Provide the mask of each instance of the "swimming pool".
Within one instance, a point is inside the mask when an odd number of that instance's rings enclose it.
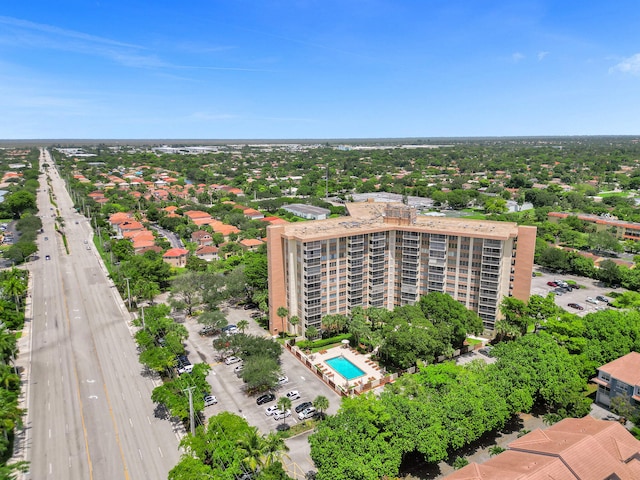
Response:
[[[347,380],[351,380],[365,375],[365,372],[359,368],[350,361],[342,356],[339,356],[326,360],[326,363],[341,376]]]

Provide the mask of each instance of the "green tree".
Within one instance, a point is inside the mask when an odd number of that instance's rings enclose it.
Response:
[[[311,325],[312,326],[307,327],[305,331],[305,336],[307,340],[311,340],[315,339],[319,335],[319,331],[318,330],[315,326]]]
[[[329,400],[324,396],[320,395],[315,398],[313,402],[313,406],[320,412],[320,415],[324,417],[324,411],[328,409],[329,407]]]
[[[599,270],[598,277],[601,281],[608,285],[619,285],[622,279],[621,271],[617,264],[611,260],[607,260],[601,261]]]
[[[277,406],[280,411],[284,412],[291,409],[292,405],[292,401],[288,397],[284,396],[286,397],[280,397],[277,402]],[[283,424],[285,423],[286,419],[283,415]]]
[[[284,325],[284,321],[287,316],[288,316],[289,312],[287,308],[283,306],[278,307],[276,314],[279,317]],[[282,332],[280,333],[285,333],[283,332]]]
[[[241,319],[243,320],[238,321],[237,326],[241,333],[244,333],[246,328],[249,326],[249,322],[245,319]]]
[[[297,335],[297,326],[300,322],[300,320],[298,316],[292,316],[289,320],[289,322],[293,328],[294,330],[294,334]]]
[[[4,202],[4,207],[12,213],[14,218],[19,218],[24,212],[36,209],[36,199],[34,194],[24,190],[19,190],[5,197]]]

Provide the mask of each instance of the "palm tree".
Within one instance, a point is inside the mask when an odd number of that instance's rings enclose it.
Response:
[[[284,320],[286,316],[287,318],[288,313],[289,313],[287,308],[283,306],[277,308],[277,316],[281,318],[282,324],[284,324]],[[283,333],[285,332],[280,332]]]
[[[277,406],[280,410],[280,411],[285,412],[286,410],[290,410],[290,409],[292,405],[292,400],[287,397],[282,397],[278,399]],[[286,419],[283,415],[283,424],[285,423]]]
[[[264,440],[262,436],[258,434],[257,427],[252,427],[250,431],[242,438],[238,440],[238,446],[243,456],[242,461],[250,470],[255,471],[264,466],[263,461]]]
[[[300,322],[300,320],[298,316],[293,316],[289,319],[289,323],[294,327],[294,332],[297,336],[297,326]]]
[[[16,276],[12,275],[1,285],[3,289],[6,294],[13,297],[15,304],[17,313],[19,311],[20,299],[25,292],[27,288],[27,286],[21,279]]]
[[[321,395],[317,396],[313,402],[313,406],[319,411],[321,416],[324,416],[324,410],[328,409],[329,407],[329,400],[324,396]]]
[[[318,333],[318,329],[314,326],[309,326],[306,330],[305,335],[308,340],[311,340],[317,337]]]
[[[247,320],[243,319],[243,320],[238,321],[237,326],[239,330],[243,333],[244,333],[245,329],[249,326],[249,322]]]
[[[7,329],[3,327],[0,331],[0,361],[3,361],[5,363],[14,356],[17,352],[16,336]]]
[[[280,460],[280,458],[284,456],[289,458],[284,452],[290,451],[285,443],[283,438],[272,432],[264,439],[264,450],[263,463],[266,468],[275,462]]]

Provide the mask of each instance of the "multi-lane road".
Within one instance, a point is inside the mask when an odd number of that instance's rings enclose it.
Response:
[[[41,162],[51,165],[46,171],[51,179],[51,193],[44,174],[41,178],[38,202],[44,231],[39,237],[39,258],[29,266],[32,273],[32,321],[29,331],[29,353],[28,372],[26,437],[23,443],[30,466],[26,479],[96,479],[166,479],[169,471],[179,460],[178,438],[171,423],[154,417],[154,405],[150,398],[154,384],[152,379],[143,377],[129,327],[130,318],[120,296],[104,271],[93,245],[91,228],[86,218],[75,212],[70,197],[47,151],[42,149]],[[56,215],[63,219],[63,228],[67,238],[68,252],[55,226]]]

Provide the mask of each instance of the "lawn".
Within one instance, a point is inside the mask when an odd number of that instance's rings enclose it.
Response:
[[[597,194],[597,196],[602,198],[615,197],[628,197],[630,193],[631,192],[604,192]]]

